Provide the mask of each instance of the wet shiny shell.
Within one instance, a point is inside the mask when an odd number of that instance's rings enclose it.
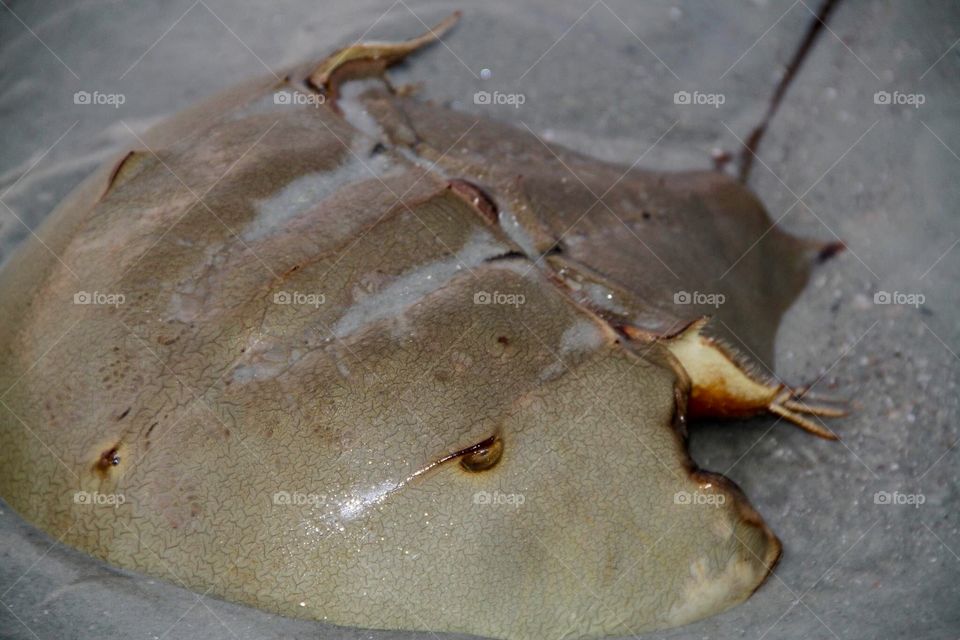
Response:
[[[0,492],[17,511],[52,535],[109,562],[282,614],[366,627],[455,631],[513,639],[620,634],[682,624],[740,603],[762,582],[781,551],[777,540],[729,480],[697,470],[687,457],[681,423],[688,386],[684,371],[660,344],[630,345],[618,328],[623,322],[660,334],[702,315],[704,308],[672,305],[674,292],[701,290],[766,230],[770,220],[750,193],[716,173],[658,174],[611,165],[542,143],[527,133],[361,84],[334,106],[275,101],[277,91],[309,93],[306,64],[286,77],[251,82],[170,120],[143,137],[143,145],[104,168],[62,204],[39,233],[44,243],[29,240],[0,275],[0,388],[9,388],[0,417]],[[807,277],[798,243],[774,229],[719,286],[730,302],[715,313],[761,357],[769,357],[779,317]],[[122,496],[122,503],[103,507],[104,496]]]

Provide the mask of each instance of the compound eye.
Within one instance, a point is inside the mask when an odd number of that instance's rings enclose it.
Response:
[[[460,464],[466,470],[472,472],[479,472],[487,470],[493,467],[500,461],[503,451],[503,441],[499,438],[495,436],[484,441],[473,447],[461,457]]]

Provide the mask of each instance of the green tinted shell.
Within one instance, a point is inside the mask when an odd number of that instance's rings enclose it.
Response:
[[[715,316],[710,345],[739,335],[758,359],[769,358],[779,317],[805,282],[811,247],[774,229],[758,200],[736,182],[716,173],[657,173],[607,164],[540,141],[532,134],[346,79],[378,70],[424,42],[412,43],[352,48],[274,78],[250,82],[172,118],[143,137],[142,146],[99,171],[65,201],[0,274],[0,387],[9,388],[0,417],[0,492],[15,510],[58,539],[117,565],[281,614],[364,627],[450,631],[513,639],[634,633],[694,621],[743,601],[763,581],[780,555],[780,543],[730,480],[695,469],[685,451],[687,404],[707,407],[695,370],[706,361],[676,347],[708,309]],[[710,290],[727,297],[722,308],[676,303],[677,292]],[[743,255],[736,271],[718,284],[715,277]]]

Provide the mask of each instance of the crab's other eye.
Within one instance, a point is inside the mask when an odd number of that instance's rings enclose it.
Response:
[[[488,470],[497,464],[501,458],[503,451],[503,440],[495,436],[484,441],[473,447],[461,457],[460,464],[466,471],[477,472]]]

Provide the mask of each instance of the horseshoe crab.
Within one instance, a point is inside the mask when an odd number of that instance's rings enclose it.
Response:
[[[58,539],[112,563],[273,612],[361,627],[461,632],[513,639],[634,633],[695,621],[742,602],[765,580],[781,553],[781,544],[731,480],[696,468],[685,451],[687,418],[739,418],[770,412],[820,436],[834,437],[819,418],[843,413],[762,373],[756,362],[769,362],[780,316],[804,286],[811,264],[838,247],[795,239],[772,225],[761,204],[743,185],[714,172],[659,173],[613,165],[546,143],[529,133],[423,102],[383,81],[382,72],[451,27],[453,17],[417,39],[394,44],[358,44],[286,73],[241,85],[160,125],[74,192],[0,274],[0,382],[3,388],[0,491],[14,509]],[[711,292],[725,302],[710,305],[687,292]]]

